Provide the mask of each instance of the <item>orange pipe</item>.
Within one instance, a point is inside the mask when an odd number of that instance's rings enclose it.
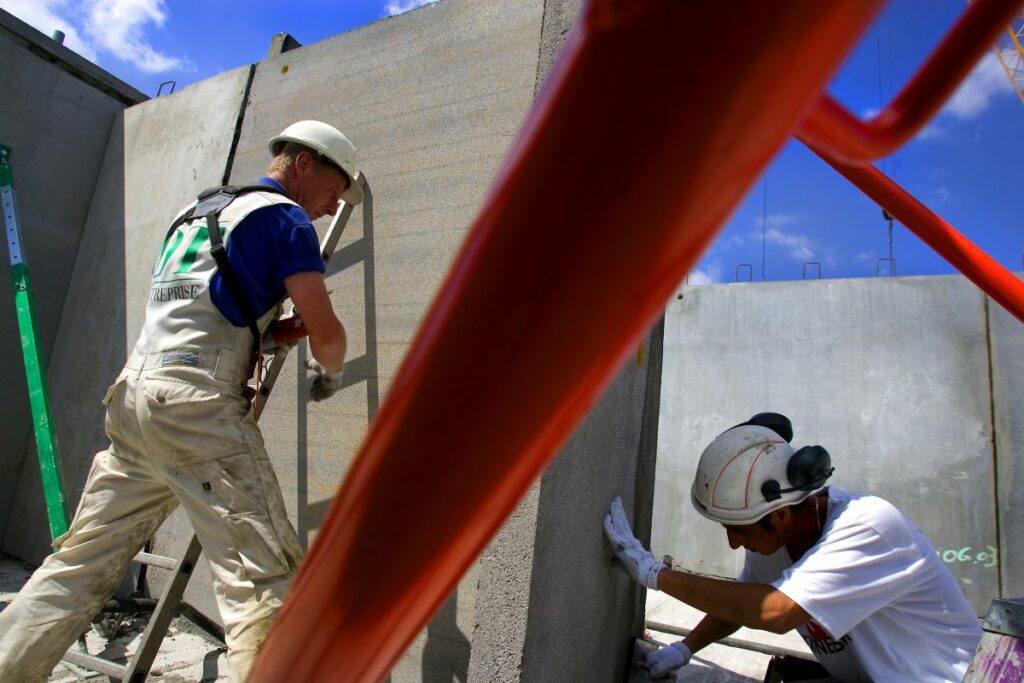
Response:
[[[813,151],[898,220],[1018,319],[1024,322],[1024,283],[980,248],[873,166],[866,164],[848,164],[837,159],[806,141],[802,140]]]
[[[701,3],[672,0],[595,0],[587,4],[404,361],[260,655],[250,681],[377,681],[383,678],[587,412],[738,202],[811,107],[826,83],[879,8],[882,0],[808,0]]]
[[[849,162],[869,161],[889,154],[904,144],[937,113],[941,106],[969,74],[977,61],[989,50],[999,35],[1016,15],[1021,5],[1021,0],[974,0],[915,76],[881,112],[866,122],[855,117],[827,94],[823,94],[818,105],[800,128],[799,136],[828,153],[831,157]]]

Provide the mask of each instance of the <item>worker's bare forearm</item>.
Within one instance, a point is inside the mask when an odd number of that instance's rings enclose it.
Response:
[[[346,352],[347,341],[345,330],[334,309],[321,274],[316,271],[305,271],[288,276],[284,280],[285,288],[296,309],[301,316],[309,336],[310,351],[315,359],[329,371],[336,372],[342,369]]]
[[[315,335],[311,333],[309,337],[309,345],[312,356],[329,371],[336,372],[342,370],[347,350],[347,335],[343,326],[338,320],[337,327],[331,326]]]
[[[678,599],[715,618],[740,626],[783,633],[806,621],[810,616],[787,596],[769,584],[744,583],[706,577],[691,573],[666,569],[658,574],[658,589]]]
[[[693,654],[707,646],[731,635],[739,628],[737,624],[709,615],[703,618],[684,640],[685,643]]]

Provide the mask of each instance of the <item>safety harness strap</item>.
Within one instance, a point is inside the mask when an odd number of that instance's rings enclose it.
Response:
[[[217,218],[221,211],[240,195],[255,191],[268,192],[285,195],[283,191],[273,186],[261,184],[250,184],[238,186],[224,186],[209,188],[199,194],[195,205],[178,217],[171,225],[165,238],[165,242],[171,238],[177,228],[197,216],[205,216],[211,245],[211,254],[231,295],[245,319],[247,325],[253,336],[255,348],[260,347],[260,336],[254,315],[247,298],[230,265],[226,252]]]
[[[254,343],[258,349],[260,342],[260,335],[252,309],[247,298],[238,281],[235,277],[226,253],[218,223],[218,211],[214,210],[206,213],[206,218],[209,237],[211,241],[211,254],[221,272],[222,277],[230,293],[246,321],[248,327],[253,336]]]

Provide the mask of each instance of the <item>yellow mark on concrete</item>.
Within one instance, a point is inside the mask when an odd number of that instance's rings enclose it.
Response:
[[[636,355],[636,364],[638,368],[643,368],[644,347],[642,343],[638,347]]]

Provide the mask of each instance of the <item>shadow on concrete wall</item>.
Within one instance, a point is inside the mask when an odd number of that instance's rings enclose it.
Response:
[[[421,682],[426,683],[450,683],[454,681],[465,683],[468,679],[470,659],[470,642],[460,630],[457,621],[457,604],[458,592],[454,591],[427,625],[427,636],[423,651]]]
[[[343,389],[365,382],[368,423],[372,422],[379,407],[378,355],[377,344],[374,233],[373,208],[374,201],[372,187],[366,181],[362,206],[363,237],[336,252],[328,262],[324,276],[325,280],[358,264],[362,264],[364,277],[365,337],[365,355],[347,361],[343,381]],[[308,411],[306,402],[301,400],[297,402],[296,458],[297,506],[297,532],[304,552],[308,552],[310,520],[322,521],[333,498],[310,504],[308,497]],[[308,346],[303,344],[298,355],[300,368],[297,378],[296,396],[301,396],[308,381],[301,370],[309,359]]]

